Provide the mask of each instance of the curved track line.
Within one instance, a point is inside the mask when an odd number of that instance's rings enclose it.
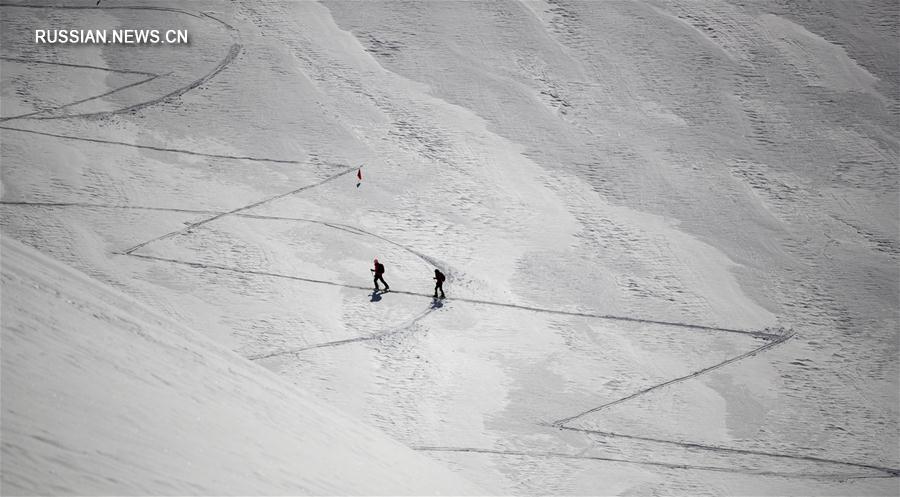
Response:
[[[345,228],[357,231],[361,233],[381,240],[405,250],[413,254],[432,265],[438,268],[446,271],[445,265],[438,260],[404,245],[393,241],[384,237],[357,227],[339,223],[329,222],[323,222],[324,225],[337,229]]]
[[[123,142],[99,139],[57,134],[27,129],[4,126],[0,126],[0,129],[34,134],[64,139],[121,146],[165,152],[221,159],[242,160],[261,162],[266,162],[288,164],[303,164],[303,161],[279,159],[264,158],[249,156],[241,156],[218,154],[205,153],[182,149],[160,147]]]
[[[230,30],[234,32],[238,32],[239,31],[230,24],[214,16],[207,11],[204,11],[200,13],[204,16],[214,20],[223,25]]]
[[[66,104],[15,116],[5,117],[0,117],[0,122],[4,122],[12,120],[24,118],[65,108],[80,104],[92,100],[102,98],[123,90],[146,83],[161,76],[158,74],[140,71],[113,69],[97,66],[78,64],[38,60],[34,60],[23,58],[0,56],[0,60],[4,60],[18,63],[29,64],[40,64],[89,69],[121,74],[134,74],[146,76],[145,79],[116,88],[101,94],[90,97]],[[73,116],[63,116],[66,117],[75,117]]]
[[[717,369],[753,356],[763,351],[781,344],[793,337],[794,333],[789,333],[778,337],[769,342],[750,351],[686,375],[654,385],[619,399],[588,410],[575,415],[552,422],[552,426],[561,427],[565,424],[592,413],[598,412],[613,406],[646,394],[658,389],[688,380],[702,375]]]
[[[900,469],[891,468],[866,464],[824,458],[813,456],[785,454],[712,445],[700,444],[689,442],[661,439],[579,428],[562,426],[561,429],[585,433],[592,435],[614,438],[623,438],[670,445],[691,449],[697,449],[707,451],[779,458],[813,462],[828,463],[838,465],[842,465],[874,470],[882,472],[893,477],[900,476]]]
[[[144,79],[118,87],[104,93],[69,103],[54,107],[40,110],[33,112],[10,117],[0,118],[0,122],[6,122],[12,120],[26,118],[37,115],[61,110],[73,106],[93,100],[105,97],[123,90],[144,84],[157,78],[159,75],[153,75]],[[70,116],[55,116],[32,118],[35,119],[56,119],[72,117],[77,117],[78,115]]]
[[[202,77],[185,86],[179,88],[167,94],[157,98],[112,111],[105,111],[90,113],[75,114],[70,116],[49,117],[44,119],[53,119],[72,118],[76,117],[83,118],[101,118],[126,113],[132,112],[173,99],[205,83],[222,71],[233,61],[242,50],[242,45],[238,43],[234,43],[226,56],[213,70]]]
[[[187,266],[202,269],[210,269],[242,274],[247,274],[274,278],[291,280],[345,288],[365,291],[369,292],[374,289],[370,286],[362,286],[298,276],[294,276],[268,272],[236,268],[214,264],[181,260],[142,254],[138,253],[113,252],[114,255],[121,255]],[[390,290],[388,293],[432,298],[432,295],[407,291],[400,291]]]
[[[856,474],[789,473],[761,470],[757,471],[744,469],[713,466],[707,466],[671,463],[656,461],[644,461],[602,456],[596,456],[550,452],[533,452],[466,447],[426,446],[411,447],[415,451],[475,453],[495,455],[523,457],[547,459],[554,458],[611,462],[662,467],[673,469],[680,469],[697,470],[765,476],[770,476],[790,478],[817,478],[840,479],[878,478],[870,475]]]
[[[141,85],[161,77],[161,75],[154,75],[142,80],[130,84],[124,85],[96,96],[87,98],[40,112],[38,114],[46,112],[56,111],[70,107],[93,100],[105,97],[121,91]],[[83,116],[85,114],[75,114],[73,115],[51,116],[32,118],[41,120],[58,119]]]
[[[198,79],[167,94],[153,99],[116,110],[77,114],[66,116],[57,116],[39,119],[59,119],[80,117],[81,118],[101,118],[124,113],[133,112],[175,98],[208,81],[227,67],[237,56],[242,50],[242,44],[235,42],[231,46],[227,55],[208,73]],[[236,31],[232,26],[208,14],[196,14],[180,9],[164,7],[144,6],[63,6],[45,5],[0,3],[0,7],[9,7],[47,9],[98,10],[146,10],[179,13],[200,19],[207,18],[224,26],[233,37]]]
[[[410,321],[397,327],[392,327],[368,336],[357,337],[316,344],[279,351],[248,356],[247,359],[254,361],[286,355],[295,354],[309,350],[321,348],[331,347],[374,340],[387,336],[396,334],[404,331],[412,327],[436,309],[437,308],[433,306],[428,309],[414,318]]]
[[[111,209],[134,210],[143,210],[184,213],[201,214],[217,214],[217,211],[197,210],[162,207],[140,206],[116,205],[87,203],[79,202],[38,202],[16,201],[10,201],[0,200],[0,205],[22,206],[45,207],[75,207],[91,209]]]
[[[193,13],[192,12],[170,7],[144,6],[140,5],[134,6],[125,6],[113,5],[95,6],[85,5],[81,6],[77,5],[58,5],[36,4],[0,3],[0,7],[15,7],[22,8],[45,9],[87,10],[148,10],[170,12],[183,14],[200,19],[201,15]]]
[[[476,304],[499,306],[536,312],[606,320],[624,321],[692,329],[704,331],[723,332],[753,336],[753,337],[767,339],[777,338],[779,335],[767,332],[737,329],[669,321],[665,321],[614,315],[597,314],[584,312],[556,310],[523,305],[503,303],[474,299],[453,297],[455,301],[461,301]]]
[[[158,74],[149,72],[109,68],[105,67],[70,63],[50,61],[37,60],[25,58],[12,57],[4,56],[0,56],[0,60],[4,60],[21,63],[53,65],[78,68],[92,69],[115,73],[126,74],[137,74],[147,76],[158,76]]]

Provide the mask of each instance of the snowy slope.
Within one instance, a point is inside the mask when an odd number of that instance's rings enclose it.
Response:
[[[52,7],[4,5],[1,9],[1,232],[109,284],[358,419],[443,462],[495,494],[898,494],[900,459],[900,263],[897,27],[900,17],[895,0],[735,1],[721,0],[337,1],[186,2],[68,2]],[[190,29],[192,44],[183,47],[35,46],[29,29],[60,20],[93,27],[154,24]],[[374,256],[385,262],[393,294],[373,295],[369,270]],[[430,300],[434,267],[448,274],[446,302]],[[362,164],[364,179],[359,189],[353,173]]]
[[[4,236],[2,242],[3,319],[2,494],[134,495],[193,494],[450,494],[483,493],[457,476],[377,431],[292,388],[280,379],[115,290],[100,283]]]

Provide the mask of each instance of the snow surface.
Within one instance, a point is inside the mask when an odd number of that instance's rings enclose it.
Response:
[[[66,4],[72,8],[3,5],[0,128],[2,233],[82,270],[292,383],[296,390],[377,428],[495,494],[899,494],[900,457],[900,193],[900,111],[899,8],[894,0],[737,1],[715,0],[578,1],[202,1]],[[161,25],[190,30],[190,46],[34,46],[31,29],[52,23],[101,27]],[[369,268],[375,256],[385,263],[392,294],[372,294]],[[430,300],[434,267],[448,274],[446,302]],[[358,189],[354,172],[362,164],[364,180]]]
[[[469,494],[484,493],[447,469],[391,439],[378,430],[321,403],[277,377],[129,297],[4,236],[2,243],[3,313],[3,491],[5,495],[167,494],[240,495],[263,494]]]

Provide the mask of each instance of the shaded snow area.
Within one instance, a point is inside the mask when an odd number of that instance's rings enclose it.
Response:
[[[900,495],[900,51],[900,8],[895,0],[354,1],[60,1],[0,5],[0,231],[2,235],[2,494],[244,494],[419,493],[699,495]],[[34,28],[186,28],[190,45],[35,45]],[[370,268],[375,257],[385,264],[390,293],[373,292]],[[446,300],[432,300],[434,268],[447,273]]]
[[[5,237],[2,243],[3,316],[3,494],[216,494],[448,494],[483,493],[445,467],[389,438],[376,429],[323,404],[285,381],[114,289]]]

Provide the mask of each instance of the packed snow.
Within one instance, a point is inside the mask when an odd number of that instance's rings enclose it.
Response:
[[[0,5],[0,133],[3,288],[2,493],[360,493],[897,495],[900,491],[900,91],[900,7],[892,0],[786,2],[717,0],[333,1],[103,1]],[[35,45],[34,28],[186,28],[190,45]],[[372,292],[372,259],[384,262],[391,293]],[[41,402],[58,391],[89,423]],[[121,316],[142,330],[94,317],[73,298],[89,299],[101,316]],[[446,300],[432,300],[434,268],[447,273]],[[247,450],[273,469],[266,474],[236,456]],[[134,455],[113,466],[102,454]],[[217,420],[197,427],[197,415]]]

